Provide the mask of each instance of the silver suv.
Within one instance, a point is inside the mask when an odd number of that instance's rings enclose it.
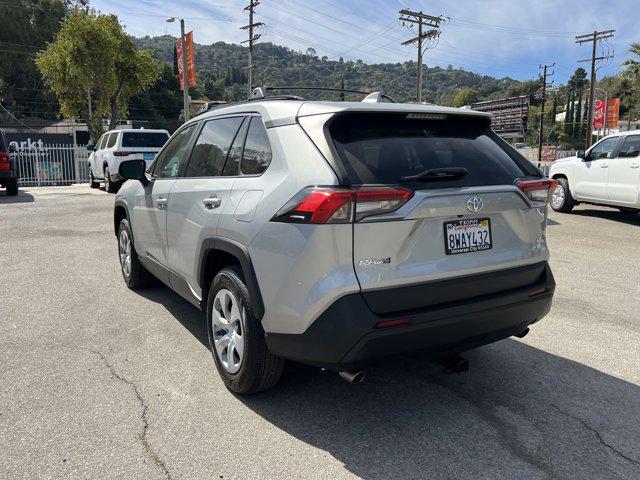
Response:
[[[246,395],[272,387],[281,376],[285,358],[337,371],[353,382],[362,378],[363,365],[375,357],[422,349],[439,358],[512,336],[522,336],[550,310],[555,283],[549,267],[545,232],[548,200],[556,185],[490,130],[490,117],[483,113],[431,105],[383,103],[374,94],[361,102],[306,101],[298,97],[269,97],[216,108],[189,121],[172,136],[148,170],[142,160],[121,162],[119,175],[128,180],[116,196],[114,223],[124,280],[132,290],[144,286],[155,276],[206,313],[207,331],[215,365],[229,390]]]

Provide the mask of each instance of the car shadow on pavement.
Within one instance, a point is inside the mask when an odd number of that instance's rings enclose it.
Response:
[[[168,312],[176,318],[183,326],[187,330],[208,349],[208,341],[205,323],[203,313],[193,305],[176,293],[158,281],[158,285],[147,289],[136,290],[135,292],[146,299],[162,305],[166,308]]]
[[[571,214],[588,217],[592,217],[615,221],[631,225],[640,226],[640,214],[633,214],[623,213],[616,210],[579,209],[574,209]]]
[[[29,203],[34,201],[34,197],[30,194],[20,190],[18,190],[18,195],[14,196],[9,196],[6,194],[6,190],[0,190],[0,204],[15,203]]]
[[[236,399],[285,433],[334,457],[351,473],[365,479],[410,478],[528,478],[640,478],[640,387],[577,362],[545,352],[513,338],[462,354],[470,361],[470,372],[462,375],[446,375],[441,367],[420,352],[381,359],[369,367],[365,382],[351,386],[332,372],[288,361],[281,383],[270,391]],[[195,337],[207,348],[206,328],[200,311],[164,286],[137,291],[144,298],[161,304]]]
[[[327,452],[341,462],[348,471],[362,478],[640,478],[640,387],[576,362],[544,352],[515,340],[508,340],[466,353],[471,371],[462,375],[445,375],[442,367],[417,354],[388,358],[371,367],[363,384],[349,385],[334,373],[293,363],[289,364],[281,383],[272,390],[252,397],[238,397],[243,403],[272,424],[299,440]]]

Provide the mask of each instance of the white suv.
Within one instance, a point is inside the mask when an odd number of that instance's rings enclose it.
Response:
[[[635,214],[640,212],[640,131],[635,132],[625,132],[605,137],[594,145],[586,152],[579,151],[577,156],[556,161],[550,169],[549,176],[559,182],[552,196],[551,205],[555,211],[570,212],[577,203],[588,203],[615,207],[625,213]]]
[[[92,151],[89,157],[89,173],[91,188],[98,188],[101,180],[105,182],[105,190],[110,193],[115,193],[118,189],[122,180],[117,174],[120,163],[125,160],[144,160],[149,167],[158,153],[169,137],[169,133],[165,130],[129,129],[122,129],[105,132],[100,138],[96,145],[91,145],[87,148]]]

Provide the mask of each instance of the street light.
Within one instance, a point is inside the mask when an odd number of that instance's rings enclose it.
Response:
[[[166,23],[172,23],[178,20],[180,21],[181,37],[181,56],[183,80],[183,98],[184,120],[185,122],[189,120],[189,105],[188,82],[187,68],[186,55],[186,39],[185,30],[184,19],[175,17],[170,17],[166,19]]]

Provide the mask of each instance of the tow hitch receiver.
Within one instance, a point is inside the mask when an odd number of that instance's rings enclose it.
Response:
[[[443,357],[437,360],[439,364],[445,367],[444,373],[449,374],[457,373],[461,374],[469,371],[469,361],[466,359],[458,355]]]

